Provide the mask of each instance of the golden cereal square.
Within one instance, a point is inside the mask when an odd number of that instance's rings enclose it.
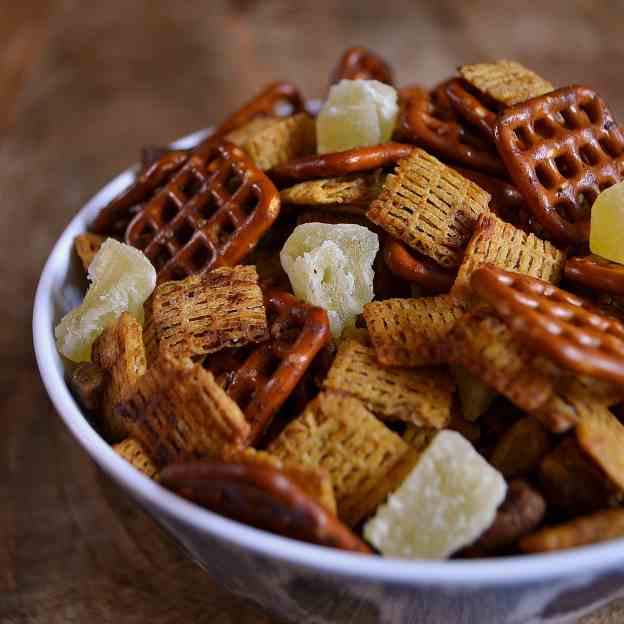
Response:
[[[381,419],[406,421],[414,424],[431,426],[439,429],[445,426],[450,418],[454,389],[454,384],[447,369],[440,367],[424,367],[411,369],[386,367],[378,362],[374,348],[352,339],[342,341],[335,359],[324,382],[324,388],[329,391],[334,391],[357,398],[371,411]]]
[[[129,437],[114,445],[113,449],[122,457],[137,469],[150,478],[157,478],[158,470],[138,440]]]
[[[510,106],[547,93],[554,89],[553,85],[519,63],[511,60],[500,60],[493,63],[482,63],[462,66],[459,70],[460,75],[469,83],[479,91],[485,94],[500,104]]]
[[[416,454],[403,440],[376,418],[356,399],[332,393],[322,393],[309,404],[301,415],[286,427],[269,446],[268,451],[285,462],[296,462],[325,469],[329,473],[336,498],[339,518],[349,525],[354,526],[373,512],[389,493],[397,487],[414,465]]]
[[[440,364],[446,362],[445,342],[449,332],[457,321],[466,311],[467,307],[465,302],[449,295],[411,299],[389,299],[370,303],[364,306],[364,318],[379,362],[387,366],[413,367]]]
[[[566,255],[549,242],[545,241],[531,233],[527,233],[499,219],[492,214],[479,216],[475,230],[468,245],[453,288],[452,293],[458,296],[467,296],[470,292],[470,278],[475,271],[486,264],[490,264],[505,270],[524,274],[556,284],[560,281],[565,263]]]
[[[372,204],[367,214],[369,219],[391,234],[446,268],[458,267],[479,215],[489,212],[490,195],[480,187],[420,148],[415,148],[409,156],[399,161],[394,173],[387,176],[382,192]]]

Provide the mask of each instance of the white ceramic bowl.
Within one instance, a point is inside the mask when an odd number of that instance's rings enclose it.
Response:
[[[33,318],[34,343],[40,373],[51,400],[70,431],[100,468],[178,540],[192,558],[230,591],[254,600],[269,610],[296,623],[381,623],[399,622],[461,624],[489,624],[573,621],[580,615],[620,595],[624,586],[624,540],[553,554],[496,559],[435,562],[382,559],[313,546],[263,532],[212,513],[182,499],[142,475],[112,451],[82,413],[67,386],[63,362],[55,347],[53,328],[63,314],[80,301],[83,279],[72,253],[73,240],[108,201],[132,181],[136,167],[115,178],[84,206],[59,238],[42,272],[36,295]],[[185,147],[195,144],[207,131],[184,138],[174,146]]]

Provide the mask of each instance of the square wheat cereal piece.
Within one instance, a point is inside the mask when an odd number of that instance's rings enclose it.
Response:
[[[434,260],[443,267],[454,268],[460,265],[464,249],[471,236],[478,216],[489,211],[490,195],[480,187],[420,148],[414,148],[410,155],[400,161],[394,173],[387,176],[382,192],[372,204],[367,214],[369,219],[394,236]]]
[[[303,112],[287,117],[277,119],[271,124],[257,132],[242,145],[243,149],[248,152],[260,169],[266,170],[299,157],[316,153],[316,128],[314,120],[307,113]]]
[[[464,79],[479,91],[493,99],[500,104],[510,106],[544,94],[553,90],[554,86],[529,69],[517,62],[508,60],[502,60],[492,63],[483,63],[461,66],[459,72]]]
[[[558,551],[611,540],[624,537],[624,508],[599,511],[590,515],[576,518],[568,522],[543,528],[521,539],[519,543],[520,550],[525,553],[536,553]]]
[[[379,421],[356,399],[332,393],[322,393],[309,404],[301,415],[287,426],[269,446],[268,451],[286,462],[299,462],[305,465],[319,466],[329,472],[336,497],[339,518],[350,526],[354,526],[373,512],[386,496],[400,484],[414,464],[417,454],[396,434]]]
[[[74,247],[85,271],[88,272],[89,266],[105,240],[105,237],[92,233],[84,233],[75,237],[74,242]]]
[[[592,512],[618,503],[621,496],[620,491],[578,444],[574,436],[566,436],[558,446],[545,456],[540,465],[538,475],[540,489],[551,508],[568,517]]]
[[[460,319],[449,334],[446,343],[447,359],[452,363],[461,365],[523,410],[536,410],[543,406],[553,395],[560,373],[559,369],[552,363],[517,340],[505,323],[498,318],[490,308],[480,307],[473,310]]]
[[[479,216],[475,230],[469,242],[453,288],[451,292],[458,296],[467,296],[471,293],[470,282],[471,275],[480,267],[490,264],[509,271],[525,274],[555,284],[559,283],[567,255],[548,242],[531,233],[527,233],[503,221],[492,214]]]
[[[400,420],[420,425],[428,425],[439,429],[445,426],[450,418],[454,387],[449,371],[442,367],[424,367],[411,369],[385,367],[378,362],[374,348],[349,338],[341,342],[335,359],[324,382],[325,390],[332,391],[357,398],[371,411],[381,419],[390,420]]]
[[[139,322],[125,311],[114,324],[106,328],[94,342],[92,349],[92,362],[106,372],[106,378],[103,391],[100,414],[100,419],[106,437],[111,441],[118,441],[124,438],[128,433],[125,422],[115,413],[115,406],[124,399],[133,391],[136,384],[146,371],[147,366],[141,326]]]
[[[224,139],[240,147],[242,147],[255,136],[262,131],[270,127],[281,118],[274,115],[265,115],[255,117],[247,123],[226,135]]]
[[[590,412],[584,415],[577,426],[575,431],[578,445],[608,477],[617,488],[624,491],[624,427],[610,410],[605,407],[597,407]]]
[[[279,457],[268,452],[249,447],[245,448],[232,448],[227,450],[224,459],[229,462],[254,463],[261,463],[269,465],[280,470],[313,499],[320,503],[329,511],[335,515],[337,514],[337,506],[332,483],[329,473],[323,468],[313,465],[307,465],[295,460],[282,461]]]
[[[319,179],[306,181],[297,184],[280,192],[280,197],[283,203],[308,206],[321,205],[325,207],[330,207],[334,210],[341,211],[343,205],[352,210],[355,206],[362,210],[366,207],[378,196],[382,189],[384,177],[380,169],[370,173],[358,173],[332,178]]]
[[[158,346],[158,352],[166,351],[181,359],[188,358],[196,359],[204,355],[229,347],[240,347],[249,343],[265,340],[268,336],[266,313],[255,267],[239,265],[235,267],[224,267],[202,274],[190,276],[183,280],[166,282],[159,285],[151,296],[150,309],[146,325],[150,333],[146,339],[152,351],[154,341]]]
[[[135,386],[134,392],[117,406],[116,411],[119,417],[123,419],[131,436],[139,441],[159,468],[173,462],[204,456],[220,458],[228,446],[244,446],[250,433],[250,427],[240,409],[216,382],[212,374],[198,365],[188,366],[166,354],[162,354]]]
[[[595,410],[600,411],[616,404],[624,398],[624,388],[617,385],[583,376],[575,376],[565,375],[558,382],[553,395],[546,404],[530,413],[537,418],[550,430],[555,433],[563,433],[583,421],[586,415],[591,415]]]
[[[131,436],[116,444],[111,448],[143,474],[151,478],[157,478],[158,470],[139,441]]]
[[[440,364],[446,362],[445,343],[446,338],[456,321],[468,310],[465,302],[449,295],[411,299],[389,299],[382,301],[376,301],[365,305],[363,314],[379,362],[387,366],[413,367]]]

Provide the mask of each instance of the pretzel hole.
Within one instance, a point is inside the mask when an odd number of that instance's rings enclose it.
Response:
[[[176,240],[180,246],[184,246],[192,237],[195,231],[193,226],[186,221],[182,221],[184,222],[174,231],[174,236]]]
[[[513,129],[519,146],[523,151],[530,148],[532,144],[531,136],[528,130],[525,126],[520,126]]]
[[[191,197],[195,195],[199,192],[203,185],[203,181],[198,175],[192,174],[187,182],[182,186],[182,191],[187,197]]]
[[[543,163],[539,163],[535,168],[535,172],[538,179],[540,183],[544,188],[549,189],[554,187],[556,183],[556,179],[553,173],[549,167]]]
[[[242,185],[244,181],[244,177],[237,173],[233,173],[235,174],[229,177],[225,185],[228,192],[232,195],[234,195]]]
[[[189,274],[183,267],[176,265],[171,269],[170,274],[170,278],[168,279],[175,280],[181,280],[186,278]]]
[[[146,222],[136,240],[131,243],[136,247],[142,250],[146,248],[153,238],[156,228],[150,222]]]
[[[570,221],[572,216],[576,211],[575,206],[568,202],[563,201],[556,204],[554,208],[556,212],[562,219],[566,221]]]
[[[564,177],[568,179],[574,177],[577,172],[577,166],[575,161],[570,154],[565,153],[555,158],[555,164],[560,174]]]
[[[620,146],[619,142],[609,137],[604,137],[598,140],[601,147],[606,154],[612,158],[616,158],[621,155],[622,151],[622,147]]]
[[[156,250],[152,255],[151,259],[157,271],[161,269],[171,258],[172,256],[168,249],[163,245],[159,245]]]
[[[589,120],[592,124],[597,124],[600,120],[600,111],[598,103],[594,98],[586,103],[582,103],[579,107],[587,116]]]
[[[248,215],[253,213],[257,208],[260,202],[260,197],[257,196],[255,192],[253,192],[248,194],[240,203],[240,208],[244,213]]]
[[[229,240],[236,233],[237,229],[236,225],[229,219],[225,219],[220,225],[220,227],[218,230],[218,240],[219,244],[223,244]]]
[[[168,196],[166,200],[162,209],[161,216],[163,223],[168,223],[178,214],[179,210],[178,206],[173,198]]]
[[[533,125],[534,131],[542,137],[546,139],[552,138],[555,134],[555,129],[553,125],[552,121],[546,118],[538,118]]]
[[[212,250],[203,244],[199,243],[193,251],[189,259],[192,266],[195,270],[199,270],[208,267],[212,260],[214,256]]]
[[[202,219],[209,220],[216,213],[219,208],[218,204],[214,197],[209,193],[204,199],[204,201],[197,206],[197,212]]]
[[[567,109],[560,112],[563,121],[562,125],[567,129],[574,130],[580,127],[579,121],[576,113],[569,109]]]
[[[601,155],[596,147],[588,143],[587,143],[580,147],[579,152],[581,158],[584,163],[588,165],[593,166],[599,163],[601,159]]]

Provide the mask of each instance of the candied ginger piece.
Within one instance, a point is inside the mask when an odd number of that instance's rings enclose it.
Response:
[[[497,509],[505,498],[507,487],[503,476],[484,459],[460,433],[444,430],[436,435],[408,476],[388,500],[364,526],[364,537],[385,556],[404,558],[443,559],[475,541],[494,521]]]
[[[121,316],[126,311],[142,322],[143,318],[143,304],[156,286],[156,271],[145,255],[137,249],[110,238],[105,241],[89,266],[88,278],[91,283],[82,304],[63,317],[55,329],[57,346],[62,355],[75,362],[90,361],[92,344],[105,328]]]
[[[331,87],[327,101],[319,113],[316,120],[317,144],[318,153],[341,151],[357,147],[376,145],[388,141],[392,135],[398,114],[397,91],[390,86],[375,80],[345,80]]]
[[[624,264],[624,181],[600,192],[592,207],[591,215],[590,246],[591,252],[613,262]]]
[[[373,286],[374,273],[372,265],[379,248],[378,236],[365,227],[352,224],[338,224],[308,223],[297,226],[287,240],[280,254],[282,266],[288,276],[295,295],[308,303],[322,307],[327,311],[334,337],[339,337],[346,326],[354,324],[356,316],[363,311],[363,306],[371,301],[374,295]]]

